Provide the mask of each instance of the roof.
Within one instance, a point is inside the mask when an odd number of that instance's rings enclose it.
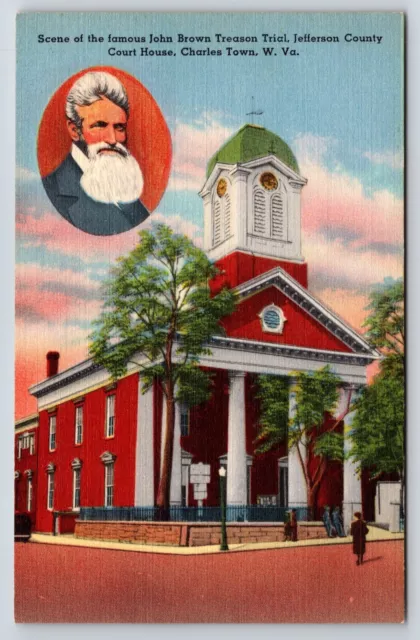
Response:
[[[299,167],[296,158],[288,145],[276,134],[258,125],[246,124],[215,153],[208,162],[206,174],[208,178],[217,162],[229,164],[245,163],[251,160],[270,155],[274,155],[285,164],[297,173],[299,173]]]

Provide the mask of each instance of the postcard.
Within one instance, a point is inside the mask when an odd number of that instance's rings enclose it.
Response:
[[[404,266],[404,16],[399,13],[214,13],[19,13],[17,20],[15,549],[15,618],[17,622],[236,623],[400,623],[405,619],[404,566],[405,491]]]

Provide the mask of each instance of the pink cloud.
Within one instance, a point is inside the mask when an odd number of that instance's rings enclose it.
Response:
[[[194,124],[178,123],[175,128],[173,140],[174,144],[173,171],[168,188],[174,190],[189,190],[198,191],[204,183],[207,163],[211,157],[230,136],[234,133],[235,129],[223,125],[220,121],[220,114],[204,114]]]
[[[332,170],[326,169],[324,160],[327,154],[332,158],[337,141],[332,138],[316,136],[312,134],[301,134],[295,140],[293,146],[298,158],[302,174],[308,179],[308,184],[303,188],[302,195],[303,230],[307,232],[321,231],[327,235],[330,228],[333,237],[337,237],[337,232],[341,232],[356,250],[372,243],[381,243],[385,245],[403,245],[403,223],[404,205],[403,200],[387,190],[378,190],[369,197],[364,191],[362,182],[357,178],[345,172],[339,164]],[[378,154],[369,154],[373,157]]]

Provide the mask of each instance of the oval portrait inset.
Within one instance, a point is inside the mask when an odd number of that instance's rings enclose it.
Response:
[[[124,71],[110,67],[93,67],[77,73],[61,85],[51,99],[44,112],[38,134],[38,164],[44,187],[51,202],[64,219],[82,231],[96,235],[114,235],[130,230],[145,221],[160,201],[168,182],[172,155],[170,133],[159,107],[153,97],[137,79]]]

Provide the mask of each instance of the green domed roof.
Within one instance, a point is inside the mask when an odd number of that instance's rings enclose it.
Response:
[[[231,164],[244,163],[262,157],[269,155],[274,155],[295,172],[299,174],[299,169],[297,161],[289,146],[278,136],[272,132],[258,125],[246,124],[216,152],[209,161],[207,167],[207,176],[208,178],[217,162]]]

